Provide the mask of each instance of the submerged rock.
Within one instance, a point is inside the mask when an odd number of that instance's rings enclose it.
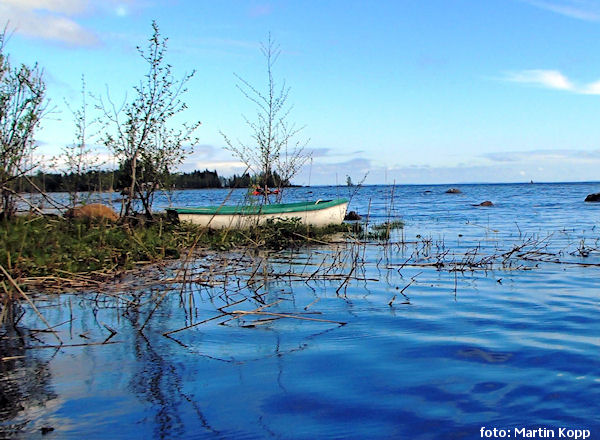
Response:
[[[45,435],[53,431],[55,430],[53,429],[55,428],[51,427],[44,426],[40,428],[40,430],[42,435]]]
[[[494,206],[493,202],[489,201],[484,201],[479,204],[476,204],[472,206],[490,207]]]
[[[600,202],[600,193],[594,193],[590,194],[585,198],[585,202]]]
[[[111,208],[105,205],[98,203],[86,204],[88,205],[77,206],[68,210],[65,215],[65,217],[70,218],[78,218],[107,219],[113,221],[117,221],[119,218],[118,214]]]
[[[462,191],[456,188],[451,188],[446,191],[445,192],[445,193],[450,194],[458,194]]]
[[[348,220],[352,221],[356,220],[360,220],[363,218],[355,211],[351,211],[347,213],[344,219],[344,220]]]

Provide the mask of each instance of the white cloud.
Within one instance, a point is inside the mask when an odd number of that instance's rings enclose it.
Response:
[[[88,1],[84,0],[2,0],[0,3],[14,7],[17,7],[22,10],[32,11],[37,10],[42,10],[71,15],[79,14],[85,11],[88,6]]]
[[[65,156],[62,154],[55,155],[45,154],[38,150],[33,156],[33,162],[39,164],[38,170],[39,169],[45,172],[63,172],[67,171],[68,167]],[[113,169],[115,165],[114,157],[110,152],[102,151],[102,147],[95,145],[96,152],[91,154],[86,158],[88,163],[97,165],[101,168],[106,169]],[[38,144],[42,144],[39,141]]]
[[[246,168],[244,163],[234,158],[232,159],[230,154],[221,148],[213,145],[205,144],[193,146],[193,153],[187,157],[183,164],[179,168],[180,171],[189,172],[196,170],[216,170],[220,176],[228,177],[234,174],[240,174],[244,172]]]
[[[121,17],[129,15],[130,9],[142,5],[141,0],[107,0],[100,2],[89,0],[0,0],[0,23],[9,23],[9,29],[14,29],[16,33],[35,38],[63,43],[73,46],[93,46],[99,44],[99,36],[91,30],[84,27],[77,22],[77,17],[88,14],[114,14]]]
[[[526,70],[515,72],[506,73],[503,79],[512,82],[521,83],[550,89],[566,91],[579,94],[591,94],[595,95],[600,94],[600,80],[587,84],[578,84],[574,83],[561,72],[553,70],[532,69],[534,70]]]
[[[70,17],[85,12],[88,3],[81,0],[56,0],[52,1],[30,0],[0,0],[0,22],[9,23],[9,28],[14,28],[16,32],[26,36],[60,42],[75,46],[90,46],[98,43],[98,37],[92,32],[84,28]]]
[[[534,6],[573,18],[588,21],[600,21],[600,4],[595,0],[522,0]]]
[[[600,80],[596,81],[587,85],[582,89],[581,93],[587,94],[591,94],[596,95],[600,94]]]
[[[531,84],[553,89],[564,90],[574,90],[574,85],[560,72],[553,70],[523,70],[525,71],[514,72],[507,74],[506,77],[508,81]]]
[[[245,164],[240,161],[230,160],[232,161],[222,160],[202,160],[198,161],[186,160],[178,169],[183,172],[191,172],[197,170],[216,170],[220,176],[229,177],[235,174],[242,174],[246,169]]]

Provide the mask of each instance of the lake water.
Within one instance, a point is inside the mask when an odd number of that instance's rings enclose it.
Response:
[[[53,428],[43,438],[290,439],[340,438],[455,439],[501,438],[482,428],[525,439],[524,428],[558,437],[578,429],[598,440],[600,434],[600,204],[582,202],[587,194],[600,191],[599,183],[566,184],[460,185],[461,194],[445,194],[446,186],[369,186],[357,188],[335,187],[292,188],[286,191],[285,201],[351,196],[351,208],[374,224],[401,217],[406,227],[393,233],[389,242],[348,242],[268,255],[237,252],[224,256],[207,252],[189,264],[189,277],[197,280],[185,288],[150,280],[177,276],[179,263],[123,279],[118,297],[90,292],[36,297],[38,309],[71,347],[40,349],[57,343],[29,307],[15,328],[4,326],[0,340],[0,355],[18,357],[0,363],[0,435],[12,438],[42,438],[42,428]],[[171,202],[177,205],[210,205],[225,200],[228,190],[202,190],[177,192]],[[236,315],[201,322],[220,314],[219,307],[248,311],[274,303],[262,311],[280,315]],[[229,196],[227,204],[241,203],[246,193],[240,189]],[[117,331],[108,345],[75,345],[103,342],[110,334],[109,327]],[[144,329],[139,331],[159,298],[164,298]],[[493,208],[472,206],[486,200],[494,202]],[[162,333],[199,324],[166,337]],[[160,197],[155,205],[166,206],[170,201]]]

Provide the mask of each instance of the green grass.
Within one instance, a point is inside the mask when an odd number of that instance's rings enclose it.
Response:
[[[384,241],[389,240],[392,231],[404,228],[404,222],[401,220],[391,220],[379,224],[375,224],[371,226],[370,230],[367,234],[367,239],[377,241]]]
[[[371,226],[371,229],[375,231],[386,230],[392,230],[403,229],[404,227],[404,222],[401,220],[393,220],[388,222],[384,222],[380,224],[375,224]]]
[[[43,217],[19,217],[10,221],[0,221],[0,262],[15,278],[33,276],[64,275],[64,271],[75,273],[124,269],[129,269],[142,262],[152,262],[178,258],[182,252],[196,242],[199,247],[223,250],[239,247],[257,247],[267,249],[280,249],[300,246],[326,240],[328,235],[339,232],[352,232],[353,226],[345,224],[323,228],[309,228],[296,221],[270,222],[260,227],[247,230],[209,230],[186,223],[177,224],[160,217],[155,221],[142,224],[115,224],[104,221],[83,220]]]

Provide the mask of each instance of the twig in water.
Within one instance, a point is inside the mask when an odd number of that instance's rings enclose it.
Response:
[[[309,308],[313,305],[317,303],[320,299],[321,298],[316,298],[315,300],[310,303],[306,306],[305,305],[304,310],[308,310],[308,308]]]
[[[57,333],[53,330],[48,322],[38,310],[29,297],[22,290],[11,276],[1,264],[0,266],[0,270],[4,275],[7,279],[19,293],[27,302],[33,309],[47,327],[53,334],[60,343],[62,345],[63,342]]]
[[[192,328],[196,326],[200,325],[213,320],[230,315],[229,313],[225,313],[209,318],[200,322],[196,323],[174,330],[163,333],[162,335],[167,337],[172,334],[188,329]]]
[[[328,320],[324,319],[304,317],[291,314],[277,313],[257,311],[243,311],[233,311],[232,314],[244,316],[245,315],[261,315],[272,316],[302,320],[321,322],[331,323],[336,324],[343,326],[347,324],[346,322]]]
[[[52,345],[34,346],[30,346],[25,349],[49,349],[47,348],[60,349],[70,347],[80,347],[91,346],[108,345],[113,344],[122,343],[122,341],[110,341],[106,340],[102,342],[92,342],[88,343],[70,344]]]
[[[350,271],[344,280],[336,290],[336,294],[338,294],[341,289],[347,284],[352,275],[354,271],[356,266],[354,265],[353,265]]]
[[[412,277],[410,282],[400,290],[399,294],[403,296],[406,301],[402,304],[410,304],[410,299],[404,292],[406,289],[416,281],[416,277],[417,277],[424,272],[419,272],[419,273],[415,275]],[[389,302],[388,305],[391,307],[397,296],[396,293]]]
[[[22,356],[23,355],[19,356],[15,356],[3,357],[0,359],[3,361],[7,361],[21,359],[25,358],[27,356]]]

